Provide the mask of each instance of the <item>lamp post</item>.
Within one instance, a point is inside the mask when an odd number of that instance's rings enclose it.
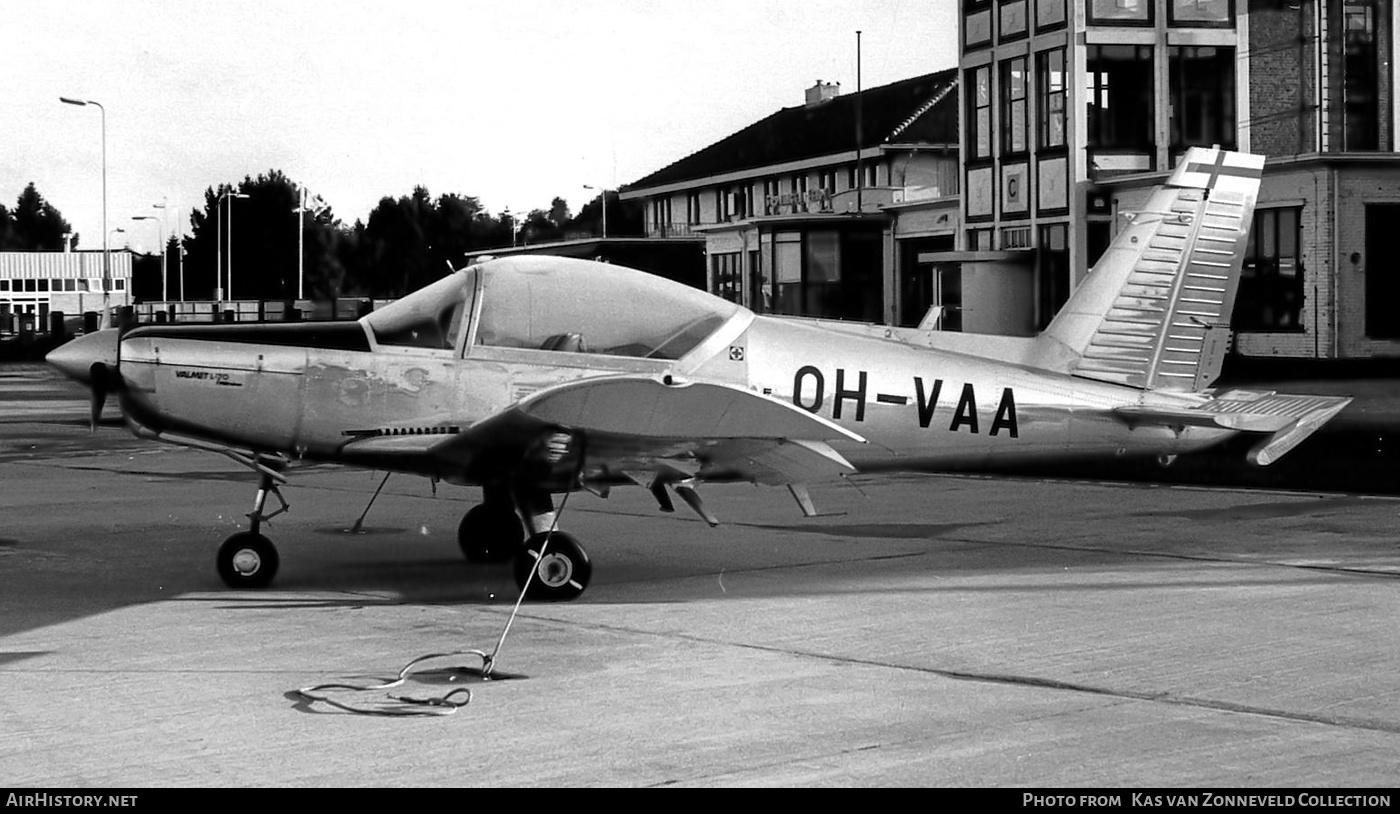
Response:
[[[110,256],[107,241],[107,171],[105,125],[105,107],[96,101],[90,100],[82,100],[66,97],[59,97],[62,103],[79,106],[93,105],[99,109],[101,116],[102,159],[102,202],[104,242],[103,246],[104,260],[103,270],[104,280],[104,308],[103,323],[105,326],[108,316],[108,296],[106,292],[111,289],[110,270]]]
[[[164,225],[166,217],[167,200],[164,196],[162,202],[158,204],[152,204],[152,208],[161,210],[161,214],[159,219],[161,235],[162,281],[162,299],[168,301],[169,294],[168,289],[168,272],[167,247],[164,234]]]
[[[220,206],[221,210],[218,228],[219,249],[217,259],[221,262],[225,249],[222,233],[223,215],[226,200],[232,198],[249,198],[247,194],[238,193],[229,188],[220,197]],[[232,216],[231,206],[227,208],[228,229],[227,262],[228,269],[227,274],[228,285],[227,290],[221,292],[226,296],[227,300],[232,300]],[[220,284],[223,280],[223,270],[221,266],[216,269],[216,277],[215,300],[221,300],[225,297],[220,295]]]
[[[596,187],[589,185],[583,185],[584,189],[599,191],[601,193],[602,219],[602,238],[606,240],[607,234],[607,223],[606,208],[608,188]]]
[[[161,298],[162,302],[168,301],[168,290],[165,260],[165,254],[164,229],[160,219],[153,216],[141,215],[143,216],[132,216],[132,221],[155,221],[158,228],[162,257],[162,287]]]
[[[308,209],[308,194],[306,189],[302,188],[299,192],[299,205],[292,210],[298,216],[298,292],[297,296],[299,300],[304,298],[304,247],[305,213],[310,212],[314,215],[318,215],[326,208],[323,200],[318,196],[314,197],[317,204]]]

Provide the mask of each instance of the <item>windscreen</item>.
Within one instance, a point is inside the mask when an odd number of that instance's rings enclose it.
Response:
[[[648,273],[610,264],[550,257],[503,258],[481,267],[485,275],[481,313],[475,341],[479,346],[532,349],[658,359],[678,359],[706,338],[741,308],[710,294]]]
[[[365,317],[378,343],[382,345],[442,349],[454,349],[469,314],[474,286],[474,270],[458,271]]]

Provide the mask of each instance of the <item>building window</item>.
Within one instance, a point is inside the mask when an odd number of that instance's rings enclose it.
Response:
[[[63,291],[72,292],[76,291],[76,280],[71,278],[63,280]]]
[[[10,291],[10,280],[0,280],[0,291]]]
[[[1000,75],[1002,142],[1001,149],[1003,155],[1015,155],[1024,154],[1029,151],[1027,111],[1027,57],[1018,57],[1002,62]]]
[[[1153,21],[1153,8],[1156,0],[1088,0],[1088,19],[1091,24],[1110,25],[1151,25]]]
[[[1373,0],[1350,0],[1343,5],[1344,47],[1344,125],[1343,141],[1345,150],[1377,150],[1379,145],[1378,64],[1376,29],[1376,9]]]
[[[1091,45],[1086,47],[1086,73],[1088,104],[1088,144],[1089,148],[1149,151],[1153,148],[1154,92],[1152,50],[1151,46],[1117,45]]]
[[[45,292],[49,291],[49,279],[38,279],[37,282],[37,291],[41,292]]]
[[[775,289],[772,304],[773,312],[781,314],[874,321],[880,318],[882,298],[880,262],[882,241],[879,233],[841,232],[833,230],[812,230],[801,233],[780,233],[773,244]]]
[[[711,256],[711,262],[713,275],[712,293],[732,302],[739,303],[742,295],[741,252],[715,254]]]
[[[990,67],[984,66],[971,70],[968,84],[972,89],[968,99],[969,116],[968,121],[968,143],[972,160],[991,158],[991,106]]]
[[[971,48],[990,44],[992,38],[991,31],[992,0],[963,0],[963,6],[964,42],[966,47]]]
[[[1172,0],[1168,5],[1168,19],[1170,25],[1183,27],[1220,26],[1233,26],[1233,0]]]
[[[971,229],[967,231],[967,251],[989,251],[993,249],[994,230],[989,228],[982,228],[980,229]]]
[[[1027,33],[1028,28],[1027,13],[1027,0],[1001,0],[999,7],[999,13],[998,36],[1002,42],[1013,39],[1023,38]]]
[[[846,167],[846,189],[848,190],[856,188],[856,165],[853,164]]]
[[[869,163],[864,165],[863,169],[865,178],[864,183],[864,187],[873,187],[878,186],[879,180],[879,162],[875,161]]]
[[[701,211],[700,202],[700,197],[698,193],[692,192],[687,194],[687,224],[692,225],[700,223],[700,215]]]
[[[1169,52],[1169,83],[1171,119],[1170,123],[1171,145],[1174,151],[1190,146],[1220,145],[1226,149],[1234,149],[1236,136],[1235,117],[1235,52],[1233,48],[1211,47],[1170,47]]]
[[[115,288],[117,291],[121,291],[125,289],[125,280],[119,278],[115,280]]]
[[[1064,26],[1066,19],[1066,9],[1065,0],[1036,0],[1035,12],[1037,30],[1047,30]]]
[[[1260,209],[1256,211],[1246,250],[1232,323],[1234,329],[1244,331],[1302,331],[1301,312],[1303,304],[1303,270],[1299,259],[1301,207]]]
[[[821,170],[819,176],[820,189],[829,194],[836,192],[835,184],[836,179],[834,170]]]
[[[1066,144],[1065,115],[1066,88],[1065,83],[1065,49],[1057,49],[1036,54],[1037,88],[1040,102],[1038,113],[1038,148],[1043,149],[1063,148]]]

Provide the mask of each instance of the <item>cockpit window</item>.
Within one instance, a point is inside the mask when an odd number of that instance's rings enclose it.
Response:
[[[552,257],[505,258],[483,266],[482,304],[476,338],[478,346],[531,349],[657,359],[678,359],[701,342],[738,310],[737,306],[693,288],[650,274],[618,266]]]
[[[439,349],[454,349],[469,314],[474,286],[473,272],[457,272],[410,295],[398,300],[365,317],[379,344]]]

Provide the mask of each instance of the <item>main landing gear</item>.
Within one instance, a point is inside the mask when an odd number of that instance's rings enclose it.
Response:
[[[254,589],[267,586],[275,576],[279,563],[277,549],[260,531],[261,523],[287,511],[288,507],[270,473],[261,470],[260,482],[253,511],[248,514],[250,525],[249,530],[232,535],[220,547],[216,561],[219,575],[229,587]],[[269,514],[263,514],[268,494],[275,496],[281,507]]]
[[[591,563],[585,550],[574,537],[555,529],[556,515],[551,497],[544,492],[512,494],[503,487],[487,487],[484,491],[484,502],[467,512],[460,523],[458,535],[459,544],[468,561],[475,563],[498,563],[514,559],[514,572],[517,583],[531,600],[568,601],[578,597],[584,592],[591,578]]]

